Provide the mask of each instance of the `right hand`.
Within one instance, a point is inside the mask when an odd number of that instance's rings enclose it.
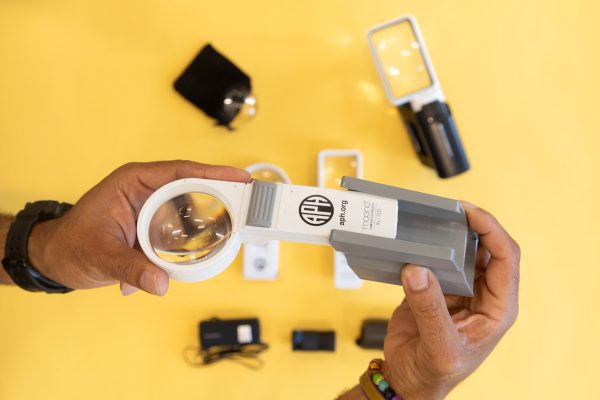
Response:
[[[405,399],[441,399],[454,387],[474,371],[485,359],[516,320],[518,309],[518,297],[520,250],[517,244],[491,214],[469,203],[463,202],[470,227],[480,235],[475,282],[475,296],[471,298],[458,296],[444,296],[437,279],[428,269],[408,264],[402,271],[402,281],[406,296],[403,302],[395,311],[390,321],[384,347],[385,358],[384,375],[394,390]]]

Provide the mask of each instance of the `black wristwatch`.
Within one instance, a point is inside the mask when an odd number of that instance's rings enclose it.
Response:
[[[37,292],[42,291],[48,293],[66,293],[73,290],[58,283],[44,276],[30,264],[28,257],[28,240],[33,227],[37,223],[60,217],[70,209],[73,205],[66,203],[61,203],[54,201],[38,201],[33,203],[27,203],[24,209],[17,214],[15,221],[11,225],[7,237],[5,248],[5,257],[2,261],[3,267],[16,285],[26,290]]]

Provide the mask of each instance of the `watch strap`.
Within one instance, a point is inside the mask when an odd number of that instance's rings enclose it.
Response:
[[[70,209],[72,205],[55,201],[39,201],[32,203],[27,203],[24,209],[17,214],[15,221],[11,225],[7,237],[5,251],[5,257],[2,261],[3,266],[12,279],[15,284],[24,289],[30,291],[43,291],[49,293],[66,293],[73,290],[62,285],[46,277],[31,265],[28,258],[28,240],[34,225],[37,223],[60,217]]]

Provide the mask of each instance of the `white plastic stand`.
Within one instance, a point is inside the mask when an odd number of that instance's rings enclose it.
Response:
[[[334,275],[334,288],[345,290],[352,289],[358,289],[363,286],[363,282],[348,265],[345,255],[334,250],[333,253]],[[362,178],[363,171],[362,170],[362,154],[357,150],[321,150],[318,156],[318,186],[322,188],[325,184],[326,173],[325,168],[325,160],[327,157],[346,156],[354,156],[357,162],[356,169],[356,178]]]

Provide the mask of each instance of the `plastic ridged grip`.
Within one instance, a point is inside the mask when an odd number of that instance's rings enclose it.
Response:
[[[255,181],[253,184],[252,189],[246,222],[246,225],[267,228],[272,226],[274,207],[277,188],[277,184],[269,182]]]

